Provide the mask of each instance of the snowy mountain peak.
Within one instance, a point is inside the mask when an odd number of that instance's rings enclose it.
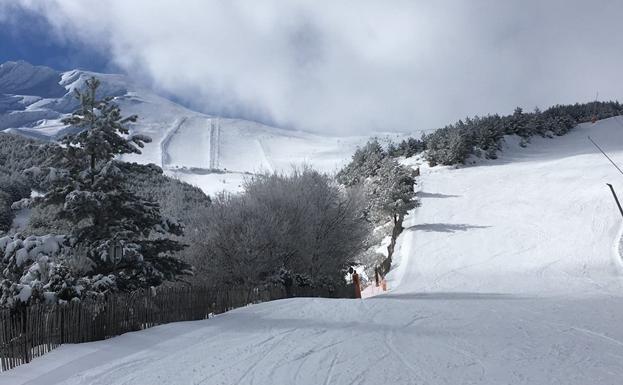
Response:
[[[60,83],[61,77],[61,73],[48,67],[40,66],[34,66],[24,61],[10,61],[0,65],[0,94],[31,95],[36,95],[43,98],[50,98],[61,97],[66,94],[66,90]]]

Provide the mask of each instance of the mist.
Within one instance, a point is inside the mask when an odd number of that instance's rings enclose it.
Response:
[[[12,6],[0,5],[0,17],[5,19],[25,10],[42,16],[50,23],[50,38],[90,47],[104,55],[111,65],[198,110],[260,121],[284,127],[322,133],[363,134],[379,131],[411,131],[441,127],[463,117],[491,113],[511,113],[516,105],[528,110],[558,103],[586,102],[598,96],[600,100],[620,99],[623,83],[620,71],[623,55],[623,38],[618,26],[623,4],[617,1],[395,1],[387,2],[360,0],[326,1],[249,1],[187,0],[183,1],[125,0],[96,1],[92,0],[21,0]]]

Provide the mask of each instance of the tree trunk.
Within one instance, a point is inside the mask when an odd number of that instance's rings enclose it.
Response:
[[[396,242],[398,237],[404,229],[402,225],[404,217],[405,216],[397,214],[393,216],[393,221],[394,225],[392,231],[390,243],[387,248],[388,252],[388,256],[381,264],[379,270],[380,274],[384,277],[389,271],[391,267],[392,259],[395,248]]]

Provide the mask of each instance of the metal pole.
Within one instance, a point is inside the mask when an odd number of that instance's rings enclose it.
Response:
[[[613,187],[611,184],[607,183],[607,185],[610,189],[612,193],[619,210],[622,216],[623,216],[623,209]]]

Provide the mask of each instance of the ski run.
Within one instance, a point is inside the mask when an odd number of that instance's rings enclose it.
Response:
[[[203,321],[168,324],[98,342],[64,346],[0,376],[0,384],[104,384],[108,385],[207,384],[545,384],[621,384],[623,380],[623,284],[620,252],[621,219],[606,183],[623,193],[623,178],[588,141],[589,134],[616,162],[623,163],[623,120],[618,117],[591,124],[582,124],[563,137],[552,139],[533,138],[526,149],[509,137],[501,159],[459,168],[423,167],[419,183],[421,206],[411,213],[399,241],[387,293],[361,300],[291,299],[249,306]]]

